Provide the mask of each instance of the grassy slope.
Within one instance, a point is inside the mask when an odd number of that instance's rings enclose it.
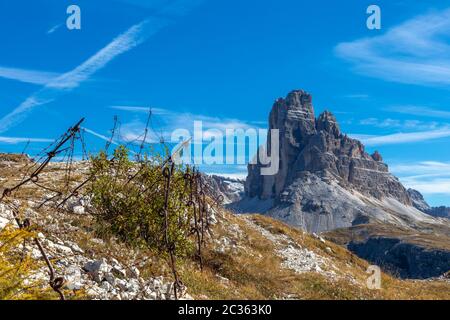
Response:
[[[424,229],[428,226],[429,230],[427,233],[423,232],[418,232],[412,229],[402,228],[389,225],[372,223],[359,225],[348,228],[337,229],[326,233],[326,237],[331,240],[342,245],[351,242],[363,242],[372,237],[397,238],[405,242],[418,245],[426,248],[435,249],[440,249],[450,251],[450,235],[448,235],[448,228],[437,226],[424,225]]]
[[[396,279],[386,274],[382,275],[382,290],[368,290],[365,283],[368,276],[365,272],[368,266],[367,262],[355,256],[343,247],[330,242],[323,243],[318,239],[270,218],[258,215],[254,215],[245,217],[275,234],[285,234],[301,246],[309,249],[320,255],[325,256],[340,270],[339,279],[331,279],[326,276],[313,272],[299,274],[281,267],[281,259],[275,254],[273,244],[259,233],[248,226],[243,217],[225,214],[225,218],[215,229],[215,237],[230,237],[230,225],[236,224],[244,232],[242,237],[231,236],[241,247],[237,250],[219,255],[210,244],[206,257],[206,266],[203,272],[197,271],[186,263],[183,269],[183,279],[190,289],[191,293],[197,298],[222,299],[278,299],[282,298],[305,299],[450,299],[450,283],[442,281],[406,281]],[[230,279],[222,282],[217,275]],[[326,247],[332,248],[332,253],[327,252]],[[349,281],[352,277],[356,282]]]
[[[369,290],[365,286],[367,262],[355,256],[343,247],[328,241],[324,244],[318,239],[270,218],[258,215],[246,216],[236,216],[224,211],[212,231],[214,240],[209,240],[204,251],[204,269],[200,272],[197,262],[187,259],[178,262],[182,279],[187,286],[190,294],[197,299],[377,299],[450,299],[450,283],[442,281],[408,281],[398,280],[383,273],[381,290]],[[95,241],[90,217],[70,214],[60,216],[48,208],[38,212],[41,222],[40,231],[51,237],[53,235],[76,242],[85,252],[88,257],[114,257],[126,265],[139,265],[143,276],[171,276],[165,260],[149,250],[133,250],[112,240],[100,242]],[[299,274],[281,266],[282,260],[276,253],[274,244],[248,223],[247,219],[275,234],[284,234],[301,247],[309,249],[317,254],[328,258],[338,270],[339,277],[335,279],[313,272]],[[23,188],[14,195],[23,201],[42,197],[42,192],[31,185]],[[56,186],[60,183],[57,177],[62,178],[62,171],[53,165],[48,176],[43,176],[41,182]],[[5,182],[7,178],[18,178],[16,169],[3,167],[0,171],[3,186],[11,185],[12,181]],[[219,252],[217,242],[227,238],[233,249]],[[73,180],[82,180],[79,175]]]

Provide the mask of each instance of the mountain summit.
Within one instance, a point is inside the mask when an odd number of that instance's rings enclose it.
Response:
[[[325,111],[315,118],[311,95],[302,90],[296,90],[289,93],[286,98],[278,98],[272,108],[269,118],[269,129],[279,129],[279,172],[272,176],[260,175],[262,164],[252,164],[248,166],[248,175],[245,185],[246,197],[240,204],[242,210],[251,211],[256,208],[293,225],[311,232],[322,232],[374,221],[387,222],[400,226],[412,226],[420,222],[435,223],[433,218],[414,207],[415,201],[411,198],[411,194],[390,171],[377,150],[370,156],[361,142],[342,133],[335,117],[331,112]],[[271,149],[269,138],[267,148]]]
[[[429,214],[429,208],[419,191],[407,190],[395,176],[391,174],[380,153],[376,151],[372,154],[367,153],[363,144],[341,132],[338,122],[331,112],[325,111],[316,118],[311,95],[301,89],[289,93],[286,98],[280,98],[275,101],[269,116],[269,129],[279,129],[279,172],[271,176],[260,175],[262,164],[248,164],[248,174],[245,184],[245,198],[228,206],[235,211],[243,213],[261,213],[285,222],[292,226],[313,233],[322,233],[331,240],[346,246],[361,257],[381,265],[403,277],[424,278],[441,274],[450,268],[450,225],[448,219],[434,217]],[[270,130],[266,149],[271,151]]]
[[[278,204],[285,190],[300,177],[310,172],[325,181],[334,180],[346,189],[352,189],[381,200],[386,197],[391,197],[406,205],[411,205],[411,200],[406,190],[394,175],[389,174],[388,167],[382,160],[381,155],[376,151],[372,156],[365,152],[364,146],[360,141],[350,138],[342,133],[335,117],[331,112],[325,111],[315,118],[311,95],[302,90],[298,90],[290,92],[285,99],[280,98],[275,103],[269,116],[269,129],[280,129],[280,170],[276,176],[259,176],[260,165],[250,165],[246,192],[249,197],[258,197],[262,199],[273,198]]]

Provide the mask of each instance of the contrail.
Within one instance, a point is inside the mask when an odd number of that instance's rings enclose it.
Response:
[[[169,1],[167,5],[157,11],[154,15],[131,27],[123,33],[118,36],[111,42],[87,60],[72,70],[61,75],[49,82],[39,90],[24,100],[21,104],[8,114],[0,119],[0,133],[2,133],[24,120],[30,111],[37,107],[50,103],[65,93],[77,87],[82,83],[87,80],[95,73],[103,68],[116,57],[136,47],[158,32],[172,22],[174,17],[186,14],[193,7],[204,1],[202,0],[178,0],[176,1]],[[158,17],[159,14],[165,18]]]

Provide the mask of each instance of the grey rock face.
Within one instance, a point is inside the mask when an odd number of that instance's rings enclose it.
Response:
[[[378,237],[376,238],[371,238],[364,242],[357,243],[353,242],[348,245],[349,250],[353,251],[359,256],[375,264],[382,266],[384,270],[388,271],[402,278],[427,278],[440,276],[449,270],[450,266],[450,252],[445,250],[429,249],[409,243],[403,242],[399,239],[391,238]]]
[[[408,189],[408,193],[412,201],[414,207],[432,216],[437,217],[446,218],[450,218],[450,208],[448,207],[443,206],[437,207],[432,207],[427,203],[423,197],[423,196],[419,191],[412,189]]]
[[[430,215],[436,217],[441,217],[450,219],[450,209],[449,207],[441,206],[439,207],[433,207],[425,211]]]
[[[276,101],[269,116],[269,129],[279,129],[280,161],[279,171],[277,175],[273,176],[263,176],[260,174],[261,166],[258,164],[248,166],[248,177],[246,183],[246,195],[253,197],[257,196],[262,199],[272,198],[281,192],[289,182],[291,173],[289,169],[294,165],[297,156],[303,148],[303,141],[311,136],[316,132],[315,125],[315,119],[311,96],[302,90],[290,92],[285,99],[280,98]],[[269,135],[267,150],[271,150]]]
[[[222,203],[227,204],[238,201],[243,197],[244,193],[244,183],[242,180],[234,179],[222,176],[212,175],[202,175],[203,178],[207,184],[217,196],[222,196],[223,200]]]
[[[378,241],[369,234],[366,243],[348,244],[350,249],[362,257],[378,263],[386,269],[391,267],[403,277],[412,277],[423,278],[442,274],[449,262],[447,249],[428,250],[426,239],[424,243],[408,243],[398,237],[394,230],[410,230],[414,237],[421,233],[442,235],[442,243],[448,243],[450,228],[446,220],[433,217],[425,213],[431,210],[421,194],[414,190],[406,190],[396,177],[391,174],[380,153],[376,151],[370,156],[360,141],[353,139],[342,133],[334,115],[327,110],[315,118],[311,95],[301,90],[291,92],[285,99],[278,99],[273,106],[269,119],[269,129],[279,129],[280,169],[278,173],[272,176],[260,175],[262,166],[258,164],[248,166],[248,174],[245,184],[245,197],[228,207],[238,212],[254,213],[263,213],[309,232],[319,233],[337,229],[351,233],[355,228],[371,226],[382,226],[392,231],[392,241]],[[267,148],[270,152],[271,148],[269,135]]]
[[[249,165],[246,186],[246,195],[250,197],[257,197],[261,199],[274,198],[276,203],[280,200],[280,196],[291,183],[304,172],[313,173],[321,177],[334,179],[347,188],[356,190],[364,194],[380,199],[391,196],[406,205],[411,205],[411,200],[407,192],[398,179],[389,173],[387,164],[383,163],[380,153],[375,152],[372,156],[365,152],[363,144],[359,140],[352,139],[341,133],[339,126],[333,114],[327,110],[315,118],[311,95],[301,90],[291,92],[285,99],[278,99],[273,106],[269,119],[269,129],[280,129],[280,171],[274,176],[260,176],[261,164]],[[268,146],[270,151],[270,142]]]
[[[382,162],[383,160],[381,154],[377,151],[375,151],[371,156],[374,160],[378,162]]]
[[[421,211],[426,212],[431,208],[428,204],[423,197],[423,196],[419,191],[412,189],[408,189],[407,191],[410,198],[414,207]]]
[[[273,106],[269,119],[269,129],[279,129],[280,169],[278,173],[272,176],[260,175],[262,164],[248,165],[248,174],[245,184],[245,197],[239,201],[227,206],[236,212],[263,213],[310,232],[321,232],[368,223],[387,223],[403,227],[421,228],[422,224],[444,224],[446,223],[423,212],[429,208],[419,192],[406,190],[397,178],[390,173],[379,151],[369,155],[360,141],[353,139],[342,133],[334,115],[327,110],[315,118],[311,95],[302,90],[297,90],[288,94],[286,98],[277,100]],[[270,138],[267,147],[270,152]]]

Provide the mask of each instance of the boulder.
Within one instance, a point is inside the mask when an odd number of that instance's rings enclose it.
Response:
[[[90,261],[85,264],[83,268],[96,282],[100,282],[104,279],[106,274],[110,272],[112,267],[105,261],[107,260],[103,258],[103,259],[93,261],[93,260]]]

